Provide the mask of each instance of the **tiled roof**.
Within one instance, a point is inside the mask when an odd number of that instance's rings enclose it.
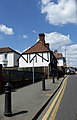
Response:
[[[47,52],[51,51],[47,48],[46,47],[44,44],[38,41],[36,44],[24,52],[23,54],[30,53],[45,52]]]
[[[0,53],[5,53],[14,52],[20,54],[18,52],[14,50],[9,47],[2,47],[4,48],[0,48]]]
[[[54,54],[57,59],[62,58],[63,58],[63,57],[62,53],[55,52]]]

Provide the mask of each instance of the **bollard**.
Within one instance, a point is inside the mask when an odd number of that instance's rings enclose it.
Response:
[[[42,90],[45,90],[45,79],[43,75],[42,78]]]
[[[12,115],[11,104],[11,86],[9,82],[5,85],[5,108],[4,115],[8,117],[10,117]]]
[[[55,83],[55,78],[53,73],[53,83]]]

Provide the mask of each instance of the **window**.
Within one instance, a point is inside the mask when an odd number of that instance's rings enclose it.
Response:
[[[4,59],[8,60],[7,59],[7,53],[4,54]]]
[[[6,67],[7,67],[8,62],[7,59],[7,53],[4,53],[3,56],[3,66]]]

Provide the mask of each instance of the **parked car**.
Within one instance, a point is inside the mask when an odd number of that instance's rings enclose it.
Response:
[[[71,74],[75,74],[75,71],[71,70],[70,73]]]

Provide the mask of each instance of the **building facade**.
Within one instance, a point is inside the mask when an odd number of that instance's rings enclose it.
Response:
[[[49,70],[50,64],[53,60],[54,62],[52,63],[57,64],[57,61],[53,53],[49,48],[49,43],[46,43],[45,40],[45,34],[43,33],[41,34],[39,34],[39,39],[37,43],[30,48],[24,52],[23,52],[19,58],[19,68],[27,67],[25,68],[30,67],[39,67],[37,68],[41,67],[40,68],[42,67],[46,73],[49,74]],[[48,70],[45,71],[46,68]]]
[[[16,60],[19,58],[20,54],[14,50],[8,47],[4,47],[6,48],[0,48],[0,64],[2,64],[2,67],[18,67],[19,66],[19,62]]]
[[[57,53],[59,52],[55,51],[54,54],[58,62],[57,65],[57,70],[61,77],[62,76],[65,74],[66,70],[66,65],[67,67],[66,63],[66,59],[67,58],[63,57],[62,53]]]
[[[66,65],[66,61],[65,56],[64,58],[62,53],[58,53],[57,51],[55,52],[54,53],[54,54],[57,60],[58,61],[57,66],[61,66],[65,67]]]

